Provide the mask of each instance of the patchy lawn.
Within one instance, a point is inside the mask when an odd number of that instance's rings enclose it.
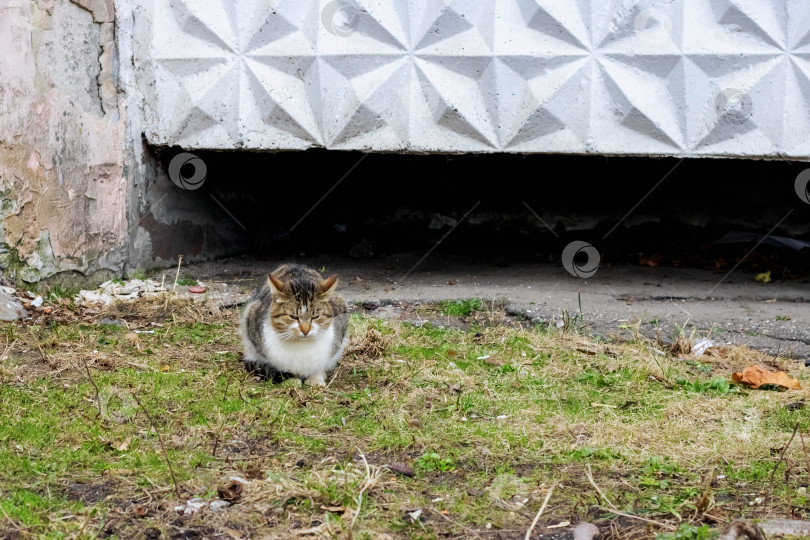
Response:
[[[523,538],[550,489],[554,489],[534,533],[548,535],[565,532],[584,519],[598,525],[606,537],[652,537],[681,527],[681,538],[705,538],[703,523],[715,527],[738,517],[800,517],[810,511],[808,461],[802,449],[810,423],[805,391],[749,390],[728,384],[731,372],[756,363],[784,368],[804,382],[808,374],[793,363],[741,349],[713,349],[700,359],[659,353],[660,345],[637,340],[629,343],[528,326],[473,302],[436,305],[434,321],[463,320],[463,329],[353,316],[353,344],[327,388],[298,387],[294,380],[273,386],[248,375],[241,366],[236,310],[213,314],[187,303],[142,303],[116,307],[103,314],[45,326],[0,325],[0,508],[0,529],[6,537],[231,538],[333,537],[338,538]],[[195,497],[207,503],[230,498],[231,506],[185,513],[176,509]],[[117,318],[124,325],[98,324],[102,316]],[[800,430],[782,455],[798,422]],[[422,310],[419,316],[430,321],[430,310]]]

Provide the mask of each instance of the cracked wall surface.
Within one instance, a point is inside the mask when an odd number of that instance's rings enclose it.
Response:
[[[119,106],[116,84],[116,60],[112,1],[23,0],[0,0],[0,115],[0,240],[3,245],[3,267],[30,282],[70,270],[87,275],[98,273],[119,273],[126,259],[126,217],[127,193],[124,108]]]

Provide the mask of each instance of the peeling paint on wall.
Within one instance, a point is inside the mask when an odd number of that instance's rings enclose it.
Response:
[[[18,276],[28,281],[34,281],[65,271],[77,271],[89,275],[101,270],[120,272],[126,256],[126,181],[123,176],[125,116],[119,109],[114,81],[114,40],[112,3],[98,0],[71,2],[64,0],[35,1],[25,0],[1,0],[0,6],[0,82],[0,181],[1,211],[0,239],[20,260],[23,267]]]

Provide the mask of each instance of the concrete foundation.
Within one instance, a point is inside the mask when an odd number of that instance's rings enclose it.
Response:
[[[489,4],[459,0],[376,1],[276,0],[235,4],[218,0],[0,0],[0,265],[6,274],[30,282],[46,279],[99,282],[140,268],[172,266],[182,254],[187,261],[202,261],[286,242],[293,249],[292,222],[272,222],[280,207],[285,218],[313,205],[359,165],[359,159],[301,155],[292,175],[271,159],[290,165],[289,156],[257,156],[256,151],[316,148],[404,153],[548,153],[726,157],[807,160],[810,120],[805,96],[810,95],[810,6],[792,0],[762,4],[742,0],[596,1],[497,0]],[[180,186],[169,173],[175,155],[189,149],[204,155],[210,173],[204,190]],[[411,182],[398,176],[397,161],[376,162],[380,198],[396,199]],[[582,227],[581,214],[565,205],[554,209],[531,203],[543,217],[556,214],[567,231]],[[520,170],[521,156],[505,167],[511,175],[534,175],[552,191],[569,178],[549,177],[544,167]],[[792,197],[796,167],[775,167],[763,180]],[[779,220],[781,205],[740,219],[761,229]],[[508,191],[510,177],[471,168],[471,182],[486,182]],[[628,194],[628,204],[638,200],[662,178],[657,172]],[[266,186],[294,186],[291,203],[279,203]],[[805,235],[795,213],[776,233]],[[210,150],[254,151],[225,159]],[[602,211],[606,220],[632,205]],[[256,164],[252,170],[231,166],[237,160]],[[620,190],[627,188],[626,178],[610,178]],[[324,166],[313,181],[311,160]],[[721,173],[713,182],[733,182],[731,175]],[[575,166],[565,174],[576,178],[585,173]],[[435,213],[457,220],[463,216],[440,210]],[[525,194],[513,193],[520,209]],[[809,206],[800,193],[796,205]]]

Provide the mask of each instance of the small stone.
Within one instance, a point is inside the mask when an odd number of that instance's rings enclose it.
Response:
[[[524,316],[525,311],[518,306],[514,304],[508,304],[505,308],[506,314],[512,316],[517,317]]]
[[[766,540],[767,538],[756,524],[751,521],[739,519],[732,522],[721,535],[717,537],[717,540]]]
[[[98,325],[109,325],[121,327],[125,326],[124,322],[118,319],[104,318],[99,321]]]
[[[212,512],[216,512],[226,508],[232,504],[227,501],[223,500],[217,500],[210,502],[209,507]]]
[[[131,295],[133,292],[133,288],[124,287],[119,289],[118,289],[114,292],[118,295]]]
[[[196,294],[202,294],[206,292],[207,288],[204,286],[192,286],[188,288],[189,292]]]
[[[5,321],[13,321],[28,317],[28,313],[17,299],[3,291],[0,291],[0,320]]]
[[[415,472],[411,466],[406,463],[402,462],[393,462],[388,468],[392,471],[401,475],[408,477],[415,477]]]
[[[592,540],[598,538],[600,534],[598,527],[590,523],[582,522],[577,525],[572,531],[573,535],[573,540]]]
[[[810,522],[801,520],[783,519],[772,519],[759,524],[760,529],[769,537],[805,537],[810,536]]]

